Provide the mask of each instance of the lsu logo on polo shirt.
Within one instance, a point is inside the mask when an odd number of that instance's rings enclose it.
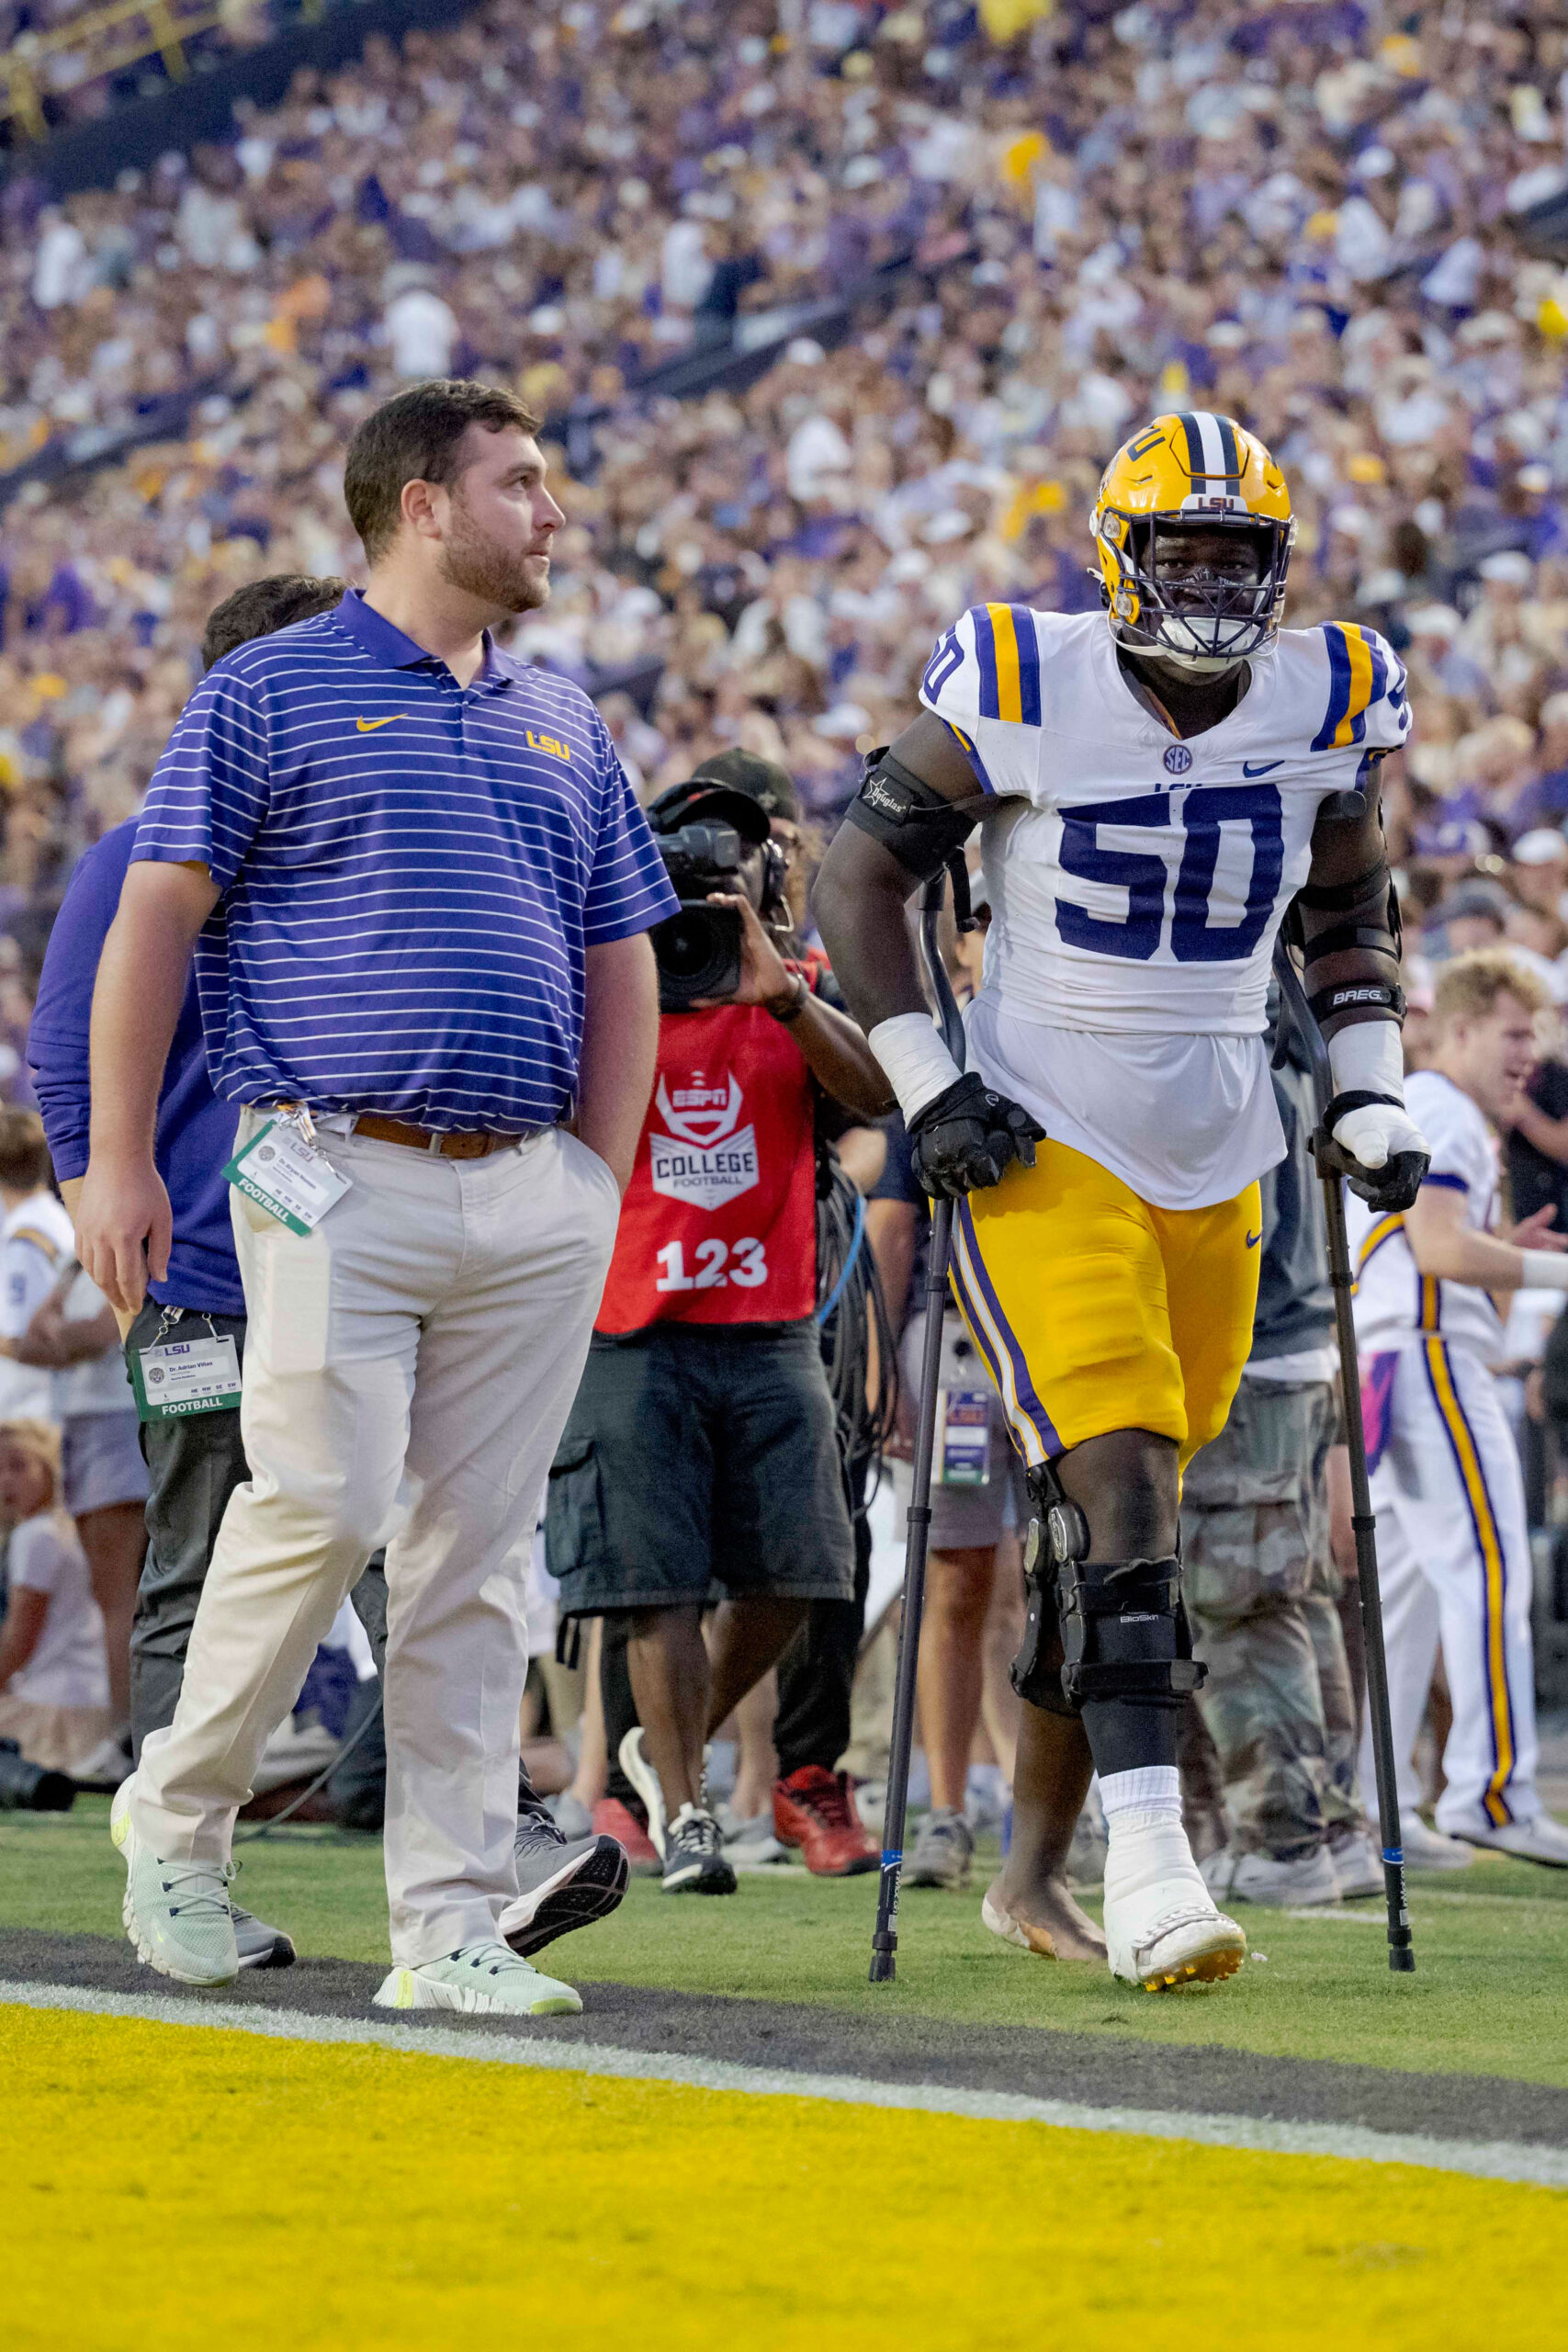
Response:
[[[530,748],[568,763],[571,760],[570,747],[561,740],[528,728],[525,731],[527,742]]]

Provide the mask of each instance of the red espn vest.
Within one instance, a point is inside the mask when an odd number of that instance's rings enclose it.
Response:
[[[815,1134],[813,1081],[790,1029],[756,1006],[727,1005],[705,1012],[665,1015],[660,1022],[653,1101],[644,1125],[596,1328],[603,1333],[625,1333],[663,1319],[708,1324],[794,1321],[811,1316],[816,1306]]]

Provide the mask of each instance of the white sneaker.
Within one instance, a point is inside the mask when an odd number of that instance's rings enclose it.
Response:
[[[1179,1820],[1132,1823],[1113,1822],[1105,1873],[1104,1923],[1111,1973],[1156,1993],[1190,1981],[1218,1981],[1236,1972],[1246,1956],[1247,1938],[1239,1925],[1217,1910]]]
[[[574,1988],[542,1973],[500,1941],[467,1945],[447,1957],[415,1966],[395,1965],[373,1997],[374,2005],[400,2010],[434,2009],[535,2016],[581,2014],[582,2004]]]
[[[1386,1891],[1380,1849],[1370,1835],[1347,1827],[1331,1837],[1327,1849],[1341,1900],[1382,1894]]]
[[[643,1728],[637,1724],[622,1737],[618,1751],[618,1763],[644,1804],[647,1813],[649,1836],[661,1860],[665,1858],[666,1804],[658,1774],[645,1751]]]
[[[775,1836],[772,1805],[750,1818],[739,1815],[728,1805],[717,1813],[726,1857],[737,1871],[752,1872],[792,1865],[793,1856]]]
[[[110,1811],[110,1838],[126,1863],[128,1876],[121,1914],[127,1933],[143,1963],[182,1984],[208,1987],[225,1984],[236,1978],[241,1965],[228,1892],[235,1866],[167,1860],[152,1854],[136,1832],[130,1813],[134,1774],[117,1792]]]
[[[1406,1868],[1428,1871],[1447,1871],[1470,1868],[1475,1857],[1467,1843],[1430,1827],[1415,1811],[1401,1815],[1402,1846]]]
[[[1260,1853],[1238,1852],[1228,1846],[1206,1860],[1201,1867],[1201,1875],[1213,1897],[1248,1902],[1261,1906],[1301,1907],[1327,1905],[1338,1901],[1340,1891],[1335,1866],[1326,1849],[1320,1844],[1300,1857],[1283,1860]]]
[[[1453,1833],[1453,1842],[1505,1854],[1551,1867],[1568,1870],[1568,1830],[1544,1812],[1529,1820],[1478,1829],[1461,1829]]]
[[[130,1734],[127,1731],[107,1736],[68,1777],[80,1788],[96,1791],[118,1789],[126,1779],[131,1766]]]

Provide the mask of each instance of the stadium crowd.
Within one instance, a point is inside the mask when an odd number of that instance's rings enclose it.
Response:
[[[1061,7],[1001,42],[972,9],[755,0],[722,17],[704,6],[526,9],[501,0],[447,33],[381,43],[213,146],[52,206],[24,178],[6,188],[0,460],[16,467],[62,435],[121,430],[158,397],[202,390],[186,436],[13,499],[6,518],[0,724],[10,901],[58,887],[82,846],[132,808],[188,686],[200,619],[224,590],[262,571],[353,571],[335,459],[355,423],[400,380],[456,371],[511,382],[544,414],[587,413],[550,610],[520,632],[520,647],[584,681],[637,683],[605,705],[631,769],[652,789],[734,741],[785,761],[817,806],[842,802],[863,748],[896,727],[937,627],[978,596],[1088,605],[1082,526],[1100,467],[1132,419],[1199,398],[1255,425],[1287,468],[1302,518],[1292,617],[1362,615],[1409,648],[1422,709],[1408,845],[1495,851],[1568,799],[1562,686],[1568,682],[1568,433],[1561,385],[1568,279],[1522,244],[1515,216],[1564,184],[1562,80],[1568,41],[1551,6]],[[758,383],[680,402],[636,394],[638,379],[694,342],[789,321],[881,268],[888,289],[840,350],[798,336]]]
[[[0,894],[0,1083],[25,1106],[30,992],[50,914],[80,853],[132,812],[193,682],[203,620],[221,596],[260,573],[361,574],[342,498],[342,451],[355,427],[401,382],[457,373],[509,385],[542,414],[564,506],[549,605],[519,624],[512,649],[591,688],[645,800],[736,747],[782,763],[818,819],[844,805],[865,750],[898,732],[936,631],[976,600],[1092,608],[1085,521],[1102,462],[1140,416],[1198,401],[1251,424],[1281,461],[1301,518],[1289,619],[1362,618],[1406,659],[1419,733],[1389,803],[1416,1012],[1448,956],[1504,939],[1568,999],[1568,274],[1527,242],[1524,217],[1568,187],[1568,33],[1545,2],[1389,8],[1347,0],[1273,6],[882,6],[875,0],[743,0],[738,7],[579,0],[547,13],[496,0],[453,30],[387,43],[236,123],[234,139],[54,204],[19,176],[2,194],[0,467],[17,470],[73,435],[121,435],[159,400],[189,398],[188,428],[118,460],[16,486],[0,527],[0,779],[7,811]],[[1533,1145],[1562,1202],[1568,1073],[1548,1066]],[[640,387],[666,361],[696,349],[713,360],[711,388],[683,400]],[[722,361],[767,341],[782,355],[754,381]],[[858,300],[848,341],[834,301]]]

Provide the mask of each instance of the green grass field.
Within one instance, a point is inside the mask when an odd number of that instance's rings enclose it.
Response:
[[[1314,1920],[1241,1907],[1255,1957],[1229,1984],[1155,1998],[1112,1982],[1102,1970],[1040,1962],[999,1946],[978,1922],[984,1861],[971,1894],[908,1892],[901,1909],[898,1983],[873,1991],[865,1978],[876,1881],[819,1882],[796,1870],[744,1878],[735,1899],[673,1899],[639,1879],[614,1919],[552,1946],[547,1965],[570,1978],[613,1980],[676,1990],[806,2002],[878,2015],[890,2008],[976,2023],[1022,2024],[1173,2043],[1216,2044],[1269,2054],[1331,2058],[1416,2071],[1480,2073],[1553,2085],[1568,2085],[1568,1876],[1482,1856],[1467,1874],[1416,1881],[1411,1904],[1419,1965],[1414,1979],[1388,1973],[1379,1905],[1365,1902]],[[378,1961],[387,1955],[379,1841],[314,1829],[289,1829],[243,1849],[239,1899],[292,1933],[302,1953]],[[70,1817],[7,1815],[0,1828],[0,1926],[118,1936],[123,1873],[107,1837],[107,1800],[82,1799]]]

